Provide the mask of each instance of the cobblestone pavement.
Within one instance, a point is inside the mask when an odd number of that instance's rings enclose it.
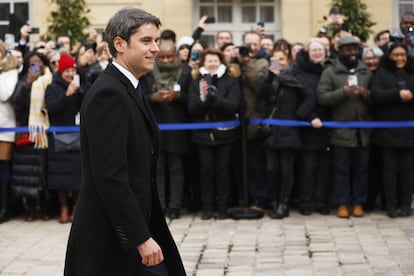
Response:
[[[188,275],[207,276],[217,276],[221,275],[234,276],[260,275],[267,276],[286,275],[290,276],[325,275],[329,276],[338,275],[382,275],[387,276],[414,275],[414,217],[407,218],[389,219],[381,212],[368,213],[364,218],[337,219],[334,215],[324,216],[317,214],[305,217],[292,210],[290,217],[282,220],[273,220],[266,217],[258,220],[218,220],[202,221],[198,215],[183,215],[181,219],[170,222],[170,228],[180,249]],[[70,224],[59,224],[55,219],[46,222],[39,220],[30,223],[18,218],[0,225],[0,275],[5,276],[19,275],[42,276],[62,275],[65,250]]]

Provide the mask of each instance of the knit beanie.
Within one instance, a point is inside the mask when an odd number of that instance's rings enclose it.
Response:
[[[61,54],[60,57],[58,69],[59,74],[61,74],[67,69],[71,68],[75,68],[76,70],[77,66],[75,60],[69,55],[65,54]]]

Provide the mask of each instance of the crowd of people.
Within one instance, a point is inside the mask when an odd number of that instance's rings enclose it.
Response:
[[[414,128],[397,125],[401,122],[414,120],[414,53],[409,28],[414,26],[414,12],[402,15],[399,29],[382,31],[376,34],[373,45],[362,43],[352,32],[337,9],[333,8],[321,29],[312,37],[299,42],[290,42],[282,38],[275,40],[259,25],[243,34],[242,45],[234,45],[231,31],[220,31],[216,34],[215,47],[209,47],[203,39],[207,16],[202,17],[192,35],[176,39],[175,31],[167,29],[161,32],[158,55],[153,70],[138,81],[144,97],[148,98],[155,117],[160,124],[189,123],[210,123],[240,120],[241,124],[205,129],[162,130],[156,181],[160,203],[165,215],[177,220],[185,207],[189,212],[201,210],[202,220],[229,218],[229,208],[246,204],[252,210],[279,220],[289,215],[290,208],[295,207],[303,216],[316,212],[327,216],[333,208],[339,218],[360,217],[368,210],[382,208],[390,218],[410,216],[414,179]],[[50,126],[72,126],[82,124],[79,112],[84,95],[112,60],[106,41],[97,43],[97,33],[92,31],[87,41],[70,44],[70,36],[60,33],[54,41],[37,41],[31,49],[28,45],[30,26],[20,28],[21,35],[17,47],[0,43],[0,53],[2,60],[0,79],[0,127],[28,126],[29,133],[0,132],[0,222],[24,212],[27,222],[41,215],[44,220],[57,213],[61,223],[70,222],[76,209],[81,174],[79,134],[71,132],[47,131]],[[258,118],[307,121],[310,126],[294,127],[288,125],[248,124],[249,120]],[[324,127],[326,121],[343,122],[396,122],[379,128],[340,125],[332,128]],[[243,190],[243,175],[247,175],[248,191]],[[248,202],[243,202],[243,193],[248,193]]]

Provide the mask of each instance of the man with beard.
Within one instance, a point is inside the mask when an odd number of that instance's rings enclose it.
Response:
[[[345,36],[340,39],[338,43],[339,49],[339,54],[331,66],[323,71],[318,88],[318,103],[322,105],[331,107],[332,111],[332,117],[334,121],[367,121],[371,120],[371,112],[367,100],[369,92],[367,88],[371,78],[372,73],[363,64],[359,57],[358,49],[359,43],[353,36]],[[337,208],[337,216],[341,218],[349,218],[351,211],[354,217],[360,217],[364,215],[364,205],[367,199],[369,154],[370,134],[371,130],[364,128],[337,128],[332,130],[330,141],[333,146],[333,167],[334,197]]]
[[[148,87],[147,92],[148,97],[157,122],[166,124],[187,122],[189,120],[187,112],[187,94],[188,88],[192,80],[191,73],[191,68],[182,62],[176,53],[176,47],[173,41],[164,40],[159,44],[160,51],[154,65],[153,71],[145,76],[142,80],[143,87]],[[185,155],[188,151],[189,139],[188,131],[182,130],[161,131],[160,138],[160,153],[158,161],[157,178],[158,193],[162,209],[167,212],[170,219],[178,219],[180,216],[180,210],[182,203],[184,180],[184,161]]]

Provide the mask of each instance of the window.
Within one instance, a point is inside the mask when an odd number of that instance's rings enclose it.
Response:
[[[194,14],[194,22],[198,22],[202,15],[214,16],[216,19],[216,23],[210,24],[203,33],[202,39],[206,41],[210,47],[215,47],[215,34],[221,30],[227,30],[232,32],[234,43],[239,46],[242,42],[242,34],[246,31],[253,29],[258,21],[264,21],[266,34],[275,38],[279,38],[281,34],[280,19],[280,0],[195,0],[196,11]]]
[[[10,0],[6,1],[4,0],[0,0],[0,37],[3,41],[6,33],[11,33],[15,35],[17,40],[20,32],[20,27],[29,21],[29,0]]]
[[[414,12],[414,0],[394,0],[394,7],[393,22],[394,28],[399,29],[399,26],[400,20],[403,14],[404,14],[407,12]]]

